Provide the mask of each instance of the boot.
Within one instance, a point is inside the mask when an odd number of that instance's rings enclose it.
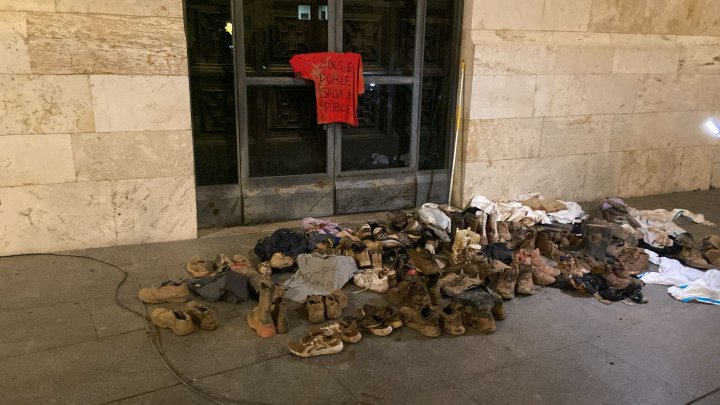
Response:
[[[348,303],[348,299],[344,292],[340,290],[336,290],[331,294],[324,297],[325,316],[328,320],[332,319],[336,319],[342,317],[342,313],[344,309]]]
[[[425,281],[428,292],[432,305],[440,305],[440,301],[442,300],[442,296],[438,282],[440,278],[440,273],[436,273],[426,277]]]
[[[371,267],[372,263],[370,257],[370,253],[369,255],[368,249],[365,249],[360,252],[356,253],[355,254],[354,256],[358,266],[358,268],[366,268]]]
[[[612,239],[612,228],[598,224],[586,224],[584,232],[584,239],[585,241],[584,252],[591,256],[601,260],[605,258],[606,256],[607,249]]]
[[[518,268],[512,266],[504,270],[498,274],[494,290],[504,299],[511,300],[514,296],[515,288],[519,273],[518,272]]]
[[[445,332],[451,335],[458,336],[465,333],[465,329],[462,322],[462,313],[463,305],[456,302],[450,302],[442,307],[439,313],[442,327]]]
[[[518,263],[515,265],[517,266],[518,274],[516,286],[516,293],[524,295],[530,295],[534,294],[532,272],[532,266],[524,264]]]
[[[463,323],[485,334],[490,334],[496,332],[496,324],[490,309],[477,309],[467,305],[464,312]]]
[[[531,260],[534,267],[539,267],[541,271],[547,274],[552,277],[557,277],[562,273],[557,269],[548,265],[542,258],[539,250],[535,248],[530,255]]]
[[[281,285],[276,285],[273,295],[272,313],[272,317],[277,333],[284,334],[288,332],[287,304],[284,299],[284,295],[286,291],[286,287]]]
[[[441,335],[442,331],[440,327],[440,319],[437,309],[428,305],[424,305],[418,309],[404,307],[399,310],[402,316],[403,323],[407,326],[419,332],[426,337],[437,337]]]
[[[252,309],[247,315],[246,320],[249,326],[261,337],[273,337],[277,332],[271,316],[272,294],[272,285],[269,278],[264,278],[260,284],[259,301],[257,306]]]
[[[382,254],[383,250],[383,246],[381,243],[372,241],[364,241],[367,248],[367,252],[369,253],[371,264],[374,269],[379,269],[383,267],[383,259]]]
[[[510,232],[509,226],[507,222],[498,222],[497,225],[498,238],[500,242],[507,242],[511,240],[512,236]]]
[[[488,219],[488,223],[486,224],[487,232],[487,239],[489,244],[493,244],[498,242],[497,214],[494,213],[489,215]]]

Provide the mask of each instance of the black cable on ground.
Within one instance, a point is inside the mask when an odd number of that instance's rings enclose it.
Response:
[[[119,265],[100,259],[85,255],[54,253],[30,253],[28,254],[19,254],[4,256],[0,256],[0,259],[7,258],[32,257],[44,256],[49,257],[64,257],[77,258],[94,261],[114,268],[122,272],[123,276],[116,286],[114,294],[115,304],[119,307],[127,311],[143,318],[145,326],[146,333],[151,346],[158,356],[163,364],[179,382],[198,395],[214,403],[222,405],[228,402],[233,403],[241,403],[241,401],[226,398],[198,387],[175,367],[171,363],[162,347],[159,330],[151,321],[148,312],[147,304],[142,303],[143,312],[141,313],[121,303],[119,299],[119,292],[121,287],[127,280],[129,275],[134,282],[138,292],[141,287],[140,283],[136,275]]]

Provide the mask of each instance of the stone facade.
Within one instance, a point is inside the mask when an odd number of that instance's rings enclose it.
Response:
[[[454,204],[463,205],[476,193],[503,200],[536,190],[548,197],[582,200],[591,200],[615,195],[634,196],[720,187],[720,141],[705,130],[702,123],[710,117],[720,118],[720,3],[716,0],[465,0],[462,57],[467,61],[465,103],[465,123],[456,169]]]
[[[28,252],[37,252],[194,238],[197,233],[189,93],[182,0],[0,0],[0,255]]]

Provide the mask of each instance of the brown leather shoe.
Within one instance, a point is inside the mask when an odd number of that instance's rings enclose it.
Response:
[[[187,312],[180,310],[175,310],[167,308],[157,308],[152,311],[150,317],[152,322],[157,326],[163,328],[168,328],[178,335],[186,335],[192,333],[194,329],[193,323],[191,317]]]
[[[154,304],[170,302],[184,302],[189,300],[190,294],[188,287],[184,282],[168,280],[162,283],[160,287],[156,288],[143,288],[137,293],[140,300],[146,303]]]

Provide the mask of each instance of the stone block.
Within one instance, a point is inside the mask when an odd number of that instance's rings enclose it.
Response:
[[[713,164],[715,149],[702,146],[704,147],[693,147],[677,150],[677,153],[682,153],[682,158],[678,186],[678,191],[685,191],[706,190],[710,187],[712,176]]]
[[[544,11],[542,25],[542,30],[565,31],[587,31],[589,22],[592,0],[545,0]]]
[[[0,136],[0,186],[11,186],[70,182],[75,180],[75,170],[73,164],[73,157],[71,136],[62,134],[55,134],[51,135],[16,135]]]
[[[659,1],[655,0],[647,2],[645,13],[645,18],[642,29],[643,33],[674,34],[693,34],[697,32],[704,11],[702,6],[698,4],[703,0],[671,0]]]
[[[511,119],[475,120],[470,121],[465,156],[467,162],[531,158],[537,157],[540,149],[540,141],[543,123],[541,118],[516,118]]]
[[[593,33],[553,32],[553,38],[556,48],[556,59],[553,73],[560,74],[606,74],[611,73],[615,51],[611,44],[609,34]]]
[[[509,183],[508,194],[511,199],[523,194],[533,192],[539,192],[546,198],[554,198],[572,201],[577,201],[582,197],[583,193],[588,160],[586,156],[580,155],[568,156],[546,157],[535,159],[524,159],[512,161],[512,168]]]
[[[95,0],[91,1],[83,0],[57,0],[57,12],[78,13],[109,14],[171,17],[182,18],[183,15],[182,0]]]
[[[668,193],[677,190],[681,166],[682,154],[674,149],[650,149],[647,150],[624,152],[619,187],[619,195],[623,197],[639,196]]]
[[[92,132],[94,128],[93,115],[88,77],[84,76],[46,76],[24,75],[0,75],[0,114],[0,134],[55,133]]]
[[[183,20],[177,19],[146,17],[118,16],[92,14],[88,15],[57,13],[31,14],[28,18],[28,34],[31,65],[34,73],[59,74],[187,75],[187,54]]]
[[[0,255],[35,252],[46,252],[115,245],[116,236],[111,193],[112,193],[110,182],[81,182],[46,185],[37,185],[0,188]]]
[[[583,193],[580,197],[580,201],[594,201],[618,195],[619,184],[623,160],[623,153],[619,152],[612,152],[608,153],[601,153],[588,155],[588,166],[585,180]]]
[[[51,12],[56,11],[56,0],[0,0],[0,11],[28,11]]]
[[[654,75],[642,77],[638,90],[634,112],[692,111],[697,110],[713,110],[720,109],[720,75]]]
[[[720,163],[714,163],[713,166],[711,182],[711,188],[720,188]]]
[[[609,152],[613,123],[613,116],[608,115],[600,116],[585,116],[545,118],[542,128],[542,142],[540,148],[540,157],[586,154],[605,152]]]
[[[644,20],[646,4],[647,0],[635,0],[631,1],[623,0],[593,0],[590,17],[589,30],[595,32],[607,32],[638,33],[642,32],[642,27]]]
[[[633,109],[635,94],[639,78],[633,75],[593,75],[587,76],[562,75],[558,76],[538,76],[534,116],[556,116],[630,113]]]
[[[79,181],[181,176],[193,175],[192,135],[190,131],[159,131],[154,132],[89,133],[73,135],[73,147],[75,163]]]
[[[505,199],[509,199],[509,183],[514,160],[502,160],[498,161],[487,161],[463,163],[465,175],[463,189],[463,206],[469,202],[475,195],[482,195],[492,200]]]
[[[95,117],[95,127],[98,132],[143,131],[164,130],[186,130],[191,128],[190,117],[188,77],[169,76],[92,76],[90,80]]]
[[[554,71],[556,55],[556,48],[553,43],[552,33],[537,32],[511,31],[473,30],[472,35],[472,41],[475,46],[473,75],[501,75],[534,74],[548,74]]]
[[[611,40],[616,50],[613,66],[613,73],[648,73],[653,74],[672,73],[676,73],[678,69],[679,55],[679,49],[676,45],[674,37],[667,36],[612,34]]]
[[[720,36],[720,2],[713,0],[699,0],[702,6],[702,15],[696,33],[701,35]]]
[[[672,112],[668,113],[658,113],[621,115],[615,116],[610,151],[623,151],[708,145],[715,145],[720,144],[720,140],[711,136],[703,124],[709,117],[713,116],[713,112]]]
[[[676,41],[680,49],[679,66],[679,73],[687,73],[720,74],[720,38],[716,37],[708,37],[678,36]]]
[[[113,197],[117,226],[117,239],[119,244],[133,244],[197,238],[197,224],[194,176],[158,178],[117,180],[113,184]]]
[[[6,12],[0,12],[0,50],[2,50],[2,56],[0,59],[0,74],[17,74],[30,73],[30,62],[27,43],[27,33],[26,14],[22,13]]]
[[[533,101],[535,90],[536,77],[532,76],[476,76],[472,79],[470,114],[471,119],[509,118],[520,117],[531,117],[533,113]]]
[[[529,30],[537,30],[542,29],[544,1],[542,0],[473,0],[472,25],[472,29],[506,29]]]

